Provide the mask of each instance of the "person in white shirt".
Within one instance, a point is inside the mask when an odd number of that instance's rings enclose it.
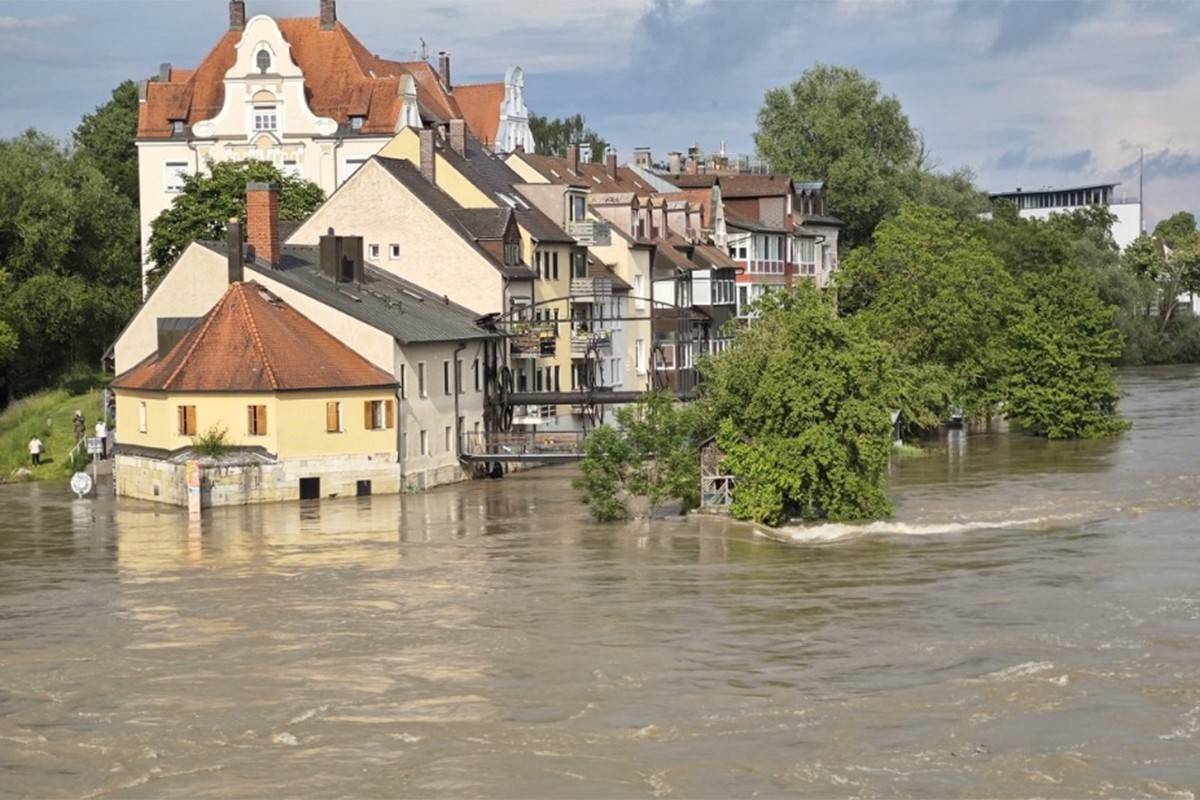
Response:
[[[99,418],[95,426],[95,435],[100,441],[102,459],[107,459],[108,455],[107,440],[107,427],[103,418]]]
[[[28,447],[31,457],[31,462],[33,467],[36,467],[40,466],[40,456],[43,450],[43,444],[39,438],[35,435],[29,442]]]

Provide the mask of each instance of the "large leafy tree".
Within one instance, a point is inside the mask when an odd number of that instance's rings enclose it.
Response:
[[[17,339],[21,346],[10,354],[0,385],[8,394],[21,394],[49,386],[73,365],[99,366],[100,356],[140,301],[136,210],[88,158],[67,152],[56,140],[32,130],[14,139],[0,142],[0,265],[7,277],[0,284],[0,356]]]
[[[879,221],[899,210],[902,200],[912,192],[913,168],[919,155],[918,138],[895,96],[883,94],[879,84],[855,69],[819,63],[786,88],[768,89],[759,115],[755,142],[759,154],[769,160],[773,169],[804,179],[824,180],[828,183],[830,208],[847,222],[844,243],[852,248],[867,242]]]
[[[254,182],[272,182],[280,185],[280,203],[279,212],[281,220],[304,220],[324,201],[324,193],[316,183],[281,173],[274,165],[264,161],[252,159],[243,161],[208,162],[208,174],[192,174],[185,179],[182,191],[175,197],[171,206],[163,211],[151,224],[152,232],[148,245],[149,255],[155,265],[148,279],[148,286],[153,289],[192,241],[220,239],[229,219],[237,217],[244,225],[246,216],[246,184]]]
[[[1005,321],[1018,299],[1015,284],[987,242],[945,210],[928,206],[905,205],[897,215],[879,224],[872,245],[858,249],[844,259],[836,281],[841,313],[850,315],[872,337],[890,342],[904,364],[914,371],[899,404],[908,423],[927,429],[946,419],[952,406],[961,407],[970,417],[984,414],[997,402],[996,388]]]
[[[901,369],[891,348],[836,313],[832,300],[805,282],[789,293],[771,293],[760,299],[754,324],[738,331],[730,349],[705,363],[701,412],[707,428],[719,432],[719,441],[726,454],[725,470],[738,477],[730,511],[739,518],[777,524],[794,517],[839,521],[887,517],[893,509],[883,490],[892,441],[891,411],[901,390]]]
[[[1117,434],[1128,428],[1118,413],[1119,390],[1112,365],[1122,354],[1122,336],[1114,324],[1116,308],[1104,302],[1081,254],[1080,244],[1105,240],[1103,231],[1086,212],[1040,220],[1019,217],[1012,205],[1005,205],[981,229],[1013,277],[1021,296],[1006,324],[1005,346],[997,353],[1003,375],[1001,393],[1007,415],[1028,428],[1051,438],[1093,438]]]
[[[137,208],[139,199],[138,159],[136,141],[139,107],[137,86],[133,80],[126,80],[114,89],[110,100],[82,118],[72,135],[78,152],[93,162],[104,176]]]
[[[607,141],[587,126],[585,118],[580,113],[560,118],[549,118],[536,114],[531,114],[529,122],[535,145],[539,153],[559,157],[566,157],[568,145],[583,143],[590,144],[593,158],[598,161],[602,159],[608,146]]]

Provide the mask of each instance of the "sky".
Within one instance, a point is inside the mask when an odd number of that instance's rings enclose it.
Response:
[[[757,113],[768,88],[785,87],[818,61],[857,69],[898,100],[942,171],[970,167],[981,188],[993,192],[1119,182],[1117,196],[1143,193],[1147,226],[1181,209],[1200,214],[1200,101],[1200,3],[1195,0],[891,0],[556,0],[338,0],[337,15],[366,46],[386,59],[409,60],[420,56],[423,40],[434,63],[440,50],[450,53],[454,82],[500,81],[508,66],[520,65],[526,73],[526,101],[533,112],[552,117],[579,113],[628,160],[634,147],[649,146],[656,160],[696,143],[704,150],[752,155]],[[160,62],[194,68],[228,26],[227,0],[0,0],[0,133],[6,139],[31,126],[63,138],[123,80],[157,74]],[[246,0],[247,15],[316,16],[319,0]]]

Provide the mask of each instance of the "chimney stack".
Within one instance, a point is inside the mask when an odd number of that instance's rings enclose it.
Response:
[[[618,176],[617,155],[615,149],[610,146],[606,149],[605,158],[607,170],[610,176],[613,180],[617,180]]]
[[[592,146],[590,142],[581,142],[579,145],[579,155],[580,163],[587,164],[592,163]]]
[[[279,227],[279,196],[280,188],[278,184],[257,182],[247,184],[246,194],[247,242],[253,250],[254,257],[266,261],[273,269],[281,265],[281,245]]]
[[[170,62],[164,62],[160,64],[159,81],[165,83],[170,81],[172,66]]]
[[[579,154],[577,145],[573,143],[568,145],[566,157],[568,170],[573,174],[578,174],[579,160]]]
[[[320,0],[320,29],[325,31],[332,30],[336,27],[336,0]]]
[[[430,183],[436,185],[434,138],[434,130],[423,127],[418,133],[419,139],[419,170],[422,176]]]
[[[698,165],[696,157],[689,155],[686,161],[686,173],[693,175],[698,173]]]
[[[244,282],[244,268],[241,227],[240,223],[235,216],[228,221],[226,231],[226,239],[228,274],[228,284]]]
[[[245,4],[244,0],[230,0],[229,5],[229,29],[233,31],[240,31],[244,30],[246,21],[245,12]]]
[[[672,174],[679,174],[681,165],[681,153],[678,151],[673,151],[668,154],[668,172]]]
[[[448,53],[444,51],[439,51],[439,76],[444,88],[448,91],[452,90],[450,70],[450,57]]]
[[[460,119],[451,119],[449,122],[449,139],[450,147],[461,156],[465,157],[466,153],[466,124],[464,120]]]

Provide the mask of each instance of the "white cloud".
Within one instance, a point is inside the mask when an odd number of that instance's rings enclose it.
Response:
[[[72,15],[56,14],[48,17],[22,18],[4,15],[0,15],[0,30],[12,30],[19,29],[30,30],[62,27],[73,24],[76,20]]]

